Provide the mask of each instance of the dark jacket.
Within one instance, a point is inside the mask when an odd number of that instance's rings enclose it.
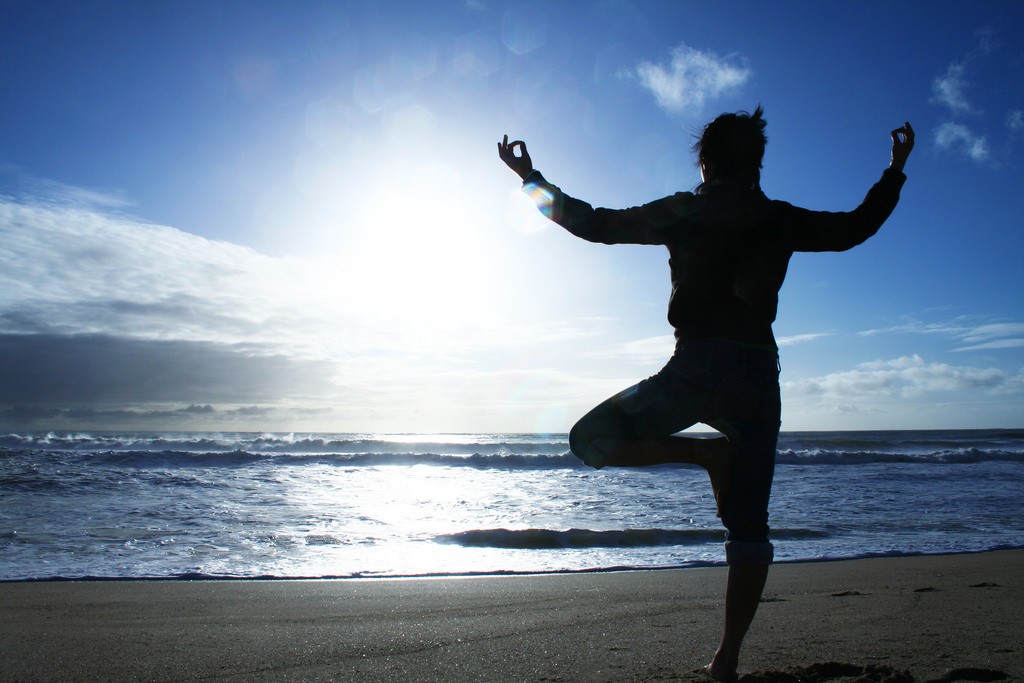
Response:
[[[776,317],[779,293],[793,252],[842,251],[860,244],[876,232],[895,208],[906,175],[887,169],[857,208],[849,212],[812,211],[767,198],[762,191],[720,183],[705,184],[695,193],[683,191],[638,207],[621,210],[597,208],[565,194],[536,171],[526,178],[523,186],[549,218],[580,238],[599,243],[664,245],[669,249],[672,290],[667,315],[679,344],[694,339],[724,339],[746,344],[776,348],[771,326]]]

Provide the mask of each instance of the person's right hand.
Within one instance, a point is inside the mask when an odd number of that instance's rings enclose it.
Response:
[[[914,131],[909,122],[905,122],[904,126],[896,129],[891,132],[892,142],[892,156],[890,166],[891,169],[902,172],[904,168],[906,161],[914,145]]]
[[[531,158],[527,150],[525,142],[521,141],[515,141],[509,144],[508,135],[505,135],[502,142],[498,142],[498,151],[500,159],[523,180],[534,170]],[[516,157],[515,150],[518,146],[520,150],[520,155]]]

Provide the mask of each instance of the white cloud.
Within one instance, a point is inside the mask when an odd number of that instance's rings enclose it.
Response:
[[[17,165],[0,162],[0,181],[12,188],[13,193],[30,202],[43,205],[101,209],[108,212],[125,209],[132,204],[119,193],[80,187],[37,177]]]
[[[1001,349],[1020,348],[1024,348],[1024,339],[1019,338],[1017,339],[1003,339],[990,341],[973,345],[958,348],[953,350],[958,352],[967,351]]]
[[[962,62],[952,62],[944,74],[935,78],[932,84],[933,101],[945,106],[954,114],[964,114],[973,111],[973,107],[967,100],[965,92],[967,86],[966,77],[966,64]]]
[[[976,134],[967,126],[961,123],[947,121],[939,126],[935,134],[935,143],[938,148],[955,152],[967,157],[976,162],[981,163],[987,161],[990,157],[990,151],[985,136]]]
[[[859,332],[859,336],[873,336],[885,334],[936,334],[959,335],[972,328],[962,324],[952,323],[926,323],[914,320],[903,324],[884,328],[877,328]]]
[[[901,369],[901,378],[906,384],[901,389],[902,395],[909,396],[935,392],[948,392],[961,390],[978,389],[997,390],[1005,386],[1009,378],[1005,372],[996,368],[980,368],[956,366],[942,363],[933,363],[928,365],[914,366]]]
[[[999,42],[993,29],[983,28],[975,32],[975,46],[961,57],[950,62],[944,72],[934,78],[931,85],[932,95],[929,101],[945,110],[944,120],[934,131],[934,144],[938,150],[953,152],[978,164],[990,164],[994,159],[1007,159],[1012,153],[1011,147],[1014,142],[1014,132],[1024,128],[1024,111],[1013,109],[1006,112],[1003,126],[985,106],[991,104],[993,96],[1001,97],[999,90],[992,90],[988,83],[1000,84],[1015,77],[1011,70],[1007,72],[1007,62],[1013,63],[1011,59],[998,60]],[[983,86],[976,92],[972,92],[976,85]]]
[[[784,382],[782,387],[786,393],[795,396],[828,398],[847,402],[858,399],[909,398],[930,394],[966,390],[984,390],[990,393],[1005,393],[1019,388],[1019,382],[1002,370],[995,368],[980,368],[968,366],[955,366],[943,363],[928,363],[918,354],[860,364],[852,370],[833,373],[820,377]]]
[[[1014,131],[1024,129],[1024,111],[1018,109],[1016,110],[1012,110],[1007,113],[1006,122],[1007,127]]]
[[[635,73],[643,86],[652,92],[659,106],[675,114],[688,109],[699,109],[708,100],[741,86],[748,81],[753,72],[735,57],[721,57],[710,51],[703,51],[681,44],[673,50],[670,61],[667,65],[644,62],[636,66]]]
[[[977,326],[972,328],[962,337],[963,341],[971,343],[1004,337],[1018,335],[1024,336],[1024,323],[991,323]]]
[[[919,354],[913,354],[912,355],[899,357],[894,359],[871,361],[860,364],[858,368],[862,370],[875,371],[895,369],[902,370],[907,368],[920,367],[925,363]]]
[[[608,348],[591,351],[584,354],[588,357],[604,359],[622,359],[644,364],[663,363],[672,355],[675,344],[675,338],[671,335],[661,335],[652,337],[628,341]]]
[[[833,413],[841,416],[862,415],[876,415],[882,413],[880,409],[873,407],[857,405],[843,403],[837,404],[831,409]]]
[[[243,429],[246,417],[235,408],[257,402],[278,428],[365,430],[462,430],[567,429],[574,413],[629,383],[619,379],[600,379],[601,362],[592,361],[595,388],[568,373],[552,373],[553,359],[594,335],[594,319],[512,322],[481,307],[459,307],[458,293],[435,303],[428,316],[409,307],[419,299],[405,288],[384,299],[376,280],[369,279],[373,264],[356,262],[368,252],[356,249],[306,258],[277,258],[237,244],[216,241],[121,214],[112,200],[53,184],[47,191],[16,198],[0,196],[0,342],[8,351],[3,370],[19,373],[0,402],[0,420],[23,414],[21,403],[46,405],[51,415],[90,415],[96,421],[132,413],[155,429],[169,423],[214,426],[218,421]],[[485,292],[486,283],[470,288],[464,283],[477,281],[462,269],[442,281]],[[213,410],[198,416],[181,408],[192,403],[212,404]],[[548,404],[536,401],[530,387],[543,385]],[[266,429],[270,423],[256,415],[246,428]],[[43,351],[52,348],[59,363],[49,363]]]
[[[512,347],[578,337],[582,332],[568,323],[524,329],[514,328],[475,309],[434,310],[458,298],[459,292],[443,291],[451,297],[436,303],[430,317],[412,306],[431,293],[429,277],[466,288],[455,272],[445,279],[426,270],[419,294],[386,268],[403,252],[396,247],[376,274],[365,257],[368,249],[303,258],[271,256],[238,244],[209,240],[171,227],[157,225],[79,202],[84,195],[73,188],[53,186],[60,192],[52,198],[0,198],[0,333],[99,334],[138,339],[263,345],[277,352],[310,358],[347,357],[368,351],[379,357],[400,349],[414,348],[425,354],[450,353],[479,343]],[[387,288],[376,281],[391,276]]]
[[[967,345],[952,349],[959,352],[970,351],[1020,348],[1024,347],[1024,323],[999,322],[979,325],[968,329],[958,335],[961,341]]]
[[[1007,349],[1024,347],[1024,323],[1008,322],[973,323],[968,319],[961,318],[950,322],[938,323],[924,323],[920,321],[912,321],[892,327],[873,329],[860,332],[861,336],[872,336],[884,334],[902,334],[943,335],[953,338],[966,345],[951,349],[955,351],[970,351],[992,349]]]
[[[804,343],[811,342],[824,337],[831,336],[832,332],[825,332],[821,333],[808,333],[797,335],[784,336],[776,339],[778,346],[783,347]]]
[[[149,224],[85,206],[66,203],[23,203],[0,200],[0,230],[5,248],[0,251],[0,332],[44,331],[61,334],[113,334],[151,340],[169,339],[223,343],[283,341],[292,335],[282,334],[299,317],[293,290],[304,270],[286,260],[272,258],[235,244],[211,241],[169,227]]]

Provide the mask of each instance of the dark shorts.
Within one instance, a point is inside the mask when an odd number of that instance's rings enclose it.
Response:
[[[570,448],[575,455],[588,464],[600,468],[603,448],[593,446],[600,440],[662,437],[674,434],[698,423],[709,425],[729,438],[732,455],[730,491],[723,502],[722,521],[728,532],[726,550],[728,563],[770,563],[773,553],[768,538],[768,504],[772,483],[781,413],[778,354],[774,351],[717,340],[699,340],[679,349],[660,372],[606,400],[580,419],[570,433]]]

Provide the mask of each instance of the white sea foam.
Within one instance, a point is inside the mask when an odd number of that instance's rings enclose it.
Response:
[[[723,562],[723,535],[704,472],[686,466],[591,471],[569,454],[564,435],[456,435],[43,433],[0,435],[0,579],[71,577],[218,577],[406,576],[451,574],[607,570],[611,568],[693,566]],[[781,561],[915,553],[968,551],[1024,545],[1024,505],[1018,492],[1024,475],[1024,431],[989,431],[783,434],[770,513],[777,558]]]

